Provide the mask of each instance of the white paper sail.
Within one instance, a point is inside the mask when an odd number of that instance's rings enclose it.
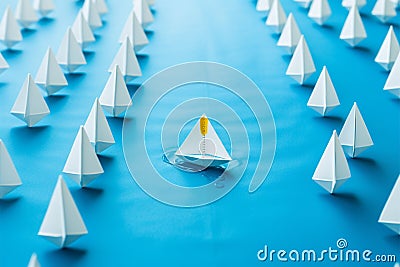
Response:
[[[154,0],[147,0],[147,2],[149,6],[153,6],[154,5],[156,1]]]
[[[350,46],[354,47],[355,46],[367,37],[367,33],[366,32],[361,18],[357,7],[353,6],[350,10],[343,27],[339,38],[347,42]]]
[[[393,27],[394,26],[390,26],[387,34],[385,38],[375,59],[375,62],[379,63],[385,70],[389,71],[391,70],[396,59],[399,53],[400,49],[399,43],[394,32]]]
[[[112,133],[99,101],[98,98],[96,98],[89,115],[84,126],[90,141],[94,147],[97,154],[101,153],[103,151],[115,143]]]
[[[232,160],[231,156],[230,156],[222,142],[215,131],[213,127],[211,122],[207,118],[203,113],[202,117],[207,119],[207,127],[208,129],[205,135],[202,134],[200,128],[200,119],[193,128],[182,144],[175,153],[175,155],[183,159],[188,160],[192,163],[198,165],[206,167],[211,166],[218,166],[226,163]]]
[[[320,25],[323,25],[326,21],[331,15],[332,14],[330,6],[328,1],[326,0],[313,0],[310,8],[308,13],[308,17],[312,19]]]
[[[22,36],[16,19],[11,9],[8,5],[2,17],[0,24],[0,41],[9,49],[11,48],[22,40]]]
[[[57,60],[60,66],[64,68],[69,73],[73,72],[79,67],[87,64],[83,53],[80,46],[75,37],[70,27],[69,26],[64,36],[58,51],[57,56]]]
[[[19,0],[17,4],[16,11],[16,18],[17,20],[23,28],[28,28],[34,23],[38,21],[38,17],[32,5],[31,0]]]
[[[0,52],[0,74],[2,73],[9,68],[9,65],[5,59]]]
[[[79,238],[88,233],[87,229],[73,198],[62,176],[60,175],[50,201],[44,218],[41,225],[38,235],[43,237],[57,246],[61,248],[68,246]]]
[[[399,53],[391,71],[388,76],[388,77],[384,86],[384,90],[386,90],[390,92],[399,98],[400,98],[400,53]]]
[[[301,36],[301,33],[299,29],[296,21],[292,13],[290,13],[288,17],[286,22],[279,39],[277,45],[278,46],[286,48],[289,54],[293,54],[296,48]]]
[[[11,110],[10,113],[26,123],[28,127],[31,127],[37,123],[43,118],[51,113],[39,89],[34,82],[31,74],[28,74],[23,85]]]
[[[121,43],[123,43],[126,39],[128,37],[132,44],[136,52],[140,50],[144,47],[149,43],[148,39],[142,27],[142,26],[137,19],[137,18],[134,11],[132,9],[132,11],[129,15],[128,19],[126,21],[123,29],[120,36],[119,41]]]
[[[105,1],[106,0],[94,0],[95,4],[96,4],[97,10],[100,15],[104,15],[104,14],[108,13],[108,7]]]
[[[133,8],[139,22],[140,23],[142,24],[143,28],[145,28],[154,21],[154,19],[149,7],[149,6],[146,0],[133,0]]]
[[[85,49],[91,43],[95,42],[95,38],[89,24],[86,20],[84,16],[80,10],[71,28],[72,31],[77,41],[80,45],[82,49]]]
[[[331,194],[335,192],[341,185],[349,179],[351,175],[349,169],[348,164],[338,137],[336,131],[334,130],[329,142],[319,162],[312,178],[312,179]]]
[[[302,7],[308,9],[310,6],[313,0],[293,0],[300,5]]]
[[[360,9],[366,5],[366,0],[343,0],[342,2],[342,6],[348,9],[350,9],[355,5]]]
[[[21,185],[22,185],[22,183],[14,164],[10,155],[3,141],[0,138],[0,199]]]
[[[130,96],[122,74],[118,65],[114,65],[114,69],[109,78],[100,96],[99,101],[104,110],[108,113],[115,117],[122,113],[129,107],[132,105]]]
[[[67,175],[82,187],[86,186],[104,172],[100,162],[85,130],[83,126],[81,126],[75,139],[66,162],[63,171]]]
[[[395,5],[389,0],[377,0],[375,4],[371,13],[376,17],[382,22],[385,23],[389,20],[397,15],[395,8]]]
[[[265,12],[269,12],[271,8],[272,4],[272,0],[258,0],[256,6],[256,10],[258,11]]]
[[[38,12],[39,12],[42,17],[47,17],[55,8],[55,4],[54,6],[53,0],[34,0],[33,5],[34,9]]]
[[[339,137],[341,143],[343,147],[345,152],[352,158],[356,157],[365,150],[373,145],[373,142],[363,118],[360,112],[356,103],[355,102],[344,124]]]
[[[306,80],[316,71],[314,63],[312,57],[305,39],[303,35],[301,35],[300,39],[296,48],[293,55],[286,72],[286,75],[290,76],[298,82],[298,83],[303,84],[305,80]]]
[[[399,207],[400,199],[400,175],[399,175],[395,184],[383,209],[379,219],[378,222],[383,224],[396,233],[396,234],[400,235],[400,211]]]
[[[273,1],[266,23],[267,26],[271,26],[275,31],[277,33],[281,33],[282,30],[286,22],[287,17],[285,12],[280,2],[280,0],[273,0]]]
[[[48,49],[43,59],[36,75],[35,80],[36,84],[43,88],[49,96],[54,94],[60,90],[68,85],[68,83],[59,65],[51,48]]]
[[[310,97],[308,101],[307,106],[312,108],[323,116],[324,116],[336,107],[340,105],[340,103],[336,93],[336,91],[332,82],[326,66],[324,66],[319,77]]]
[[[131,43],[129,37],[126,38],[115,56],[113,61],[110,66],[108,71],[111,72],[114,70],[116,65],[118,65],[123,75],[126,83],[132,80],[136,77],[138,77],[142,75],[141,69]]]
[[[27,267],[41,267],[40,262],[39,264],[38,258],[36,253],[33,253],[31,257]]]
[[[86,20],[89,24],[92,30],[94,30],[103,26],[103,24],[99,13],[97,7],[96,3],[92,0],[85,0],[85,1],[82,7],[81,11],[83,14]]]

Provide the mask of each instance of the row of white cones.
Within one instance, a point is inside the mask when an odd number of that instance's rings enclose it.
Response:
[[[273,27],[280,37],[277,43],[278,46],[286,48],[293,56],[287,69],[286,74],[292,77],[302,85],[316,70],[313,59],[304,36],[302,35],[295,19],[292,13],[287,17],[279,0],[274,0],[270,9],[266,24]],[[400,70],[399,43],[397,39],[392,26],[390,26],[387,34],[375,59],[375,61],[388,71],[391,71],[383,88],[400,98]],[[367,37],[357,6],[353,6],[350,10],[349,14],[344,24],[340,37],[352,46],[356,46],[360,42]],[[318,0],[314,0],[312,4],[316,4]]]
[[[323,25],[332,14],[332,11],[328,0],[293,0],[305,8],[309,9],[308,16],[320,25]],[[277,30],[281,30],[285,22],[285,13],[283,9],[274,3],[274,0],[258,0],[256,7],[258,11],[268,12],[273,15],[267,21],[267,25],[276,26]],[[378,18],[381,22],[385,23],[389,20],[397,15],[396,7],[400,6],[400,0],[377,0],[371,12],[371,14]],[[352,7],[356,7],[357,11],[366,5],[366,0],[342,0],[342,6],[350,10]]]
[[[131,104],[131,99],[125,82],[142,75],[135,53],[149,43],[142,27],[152,22],[153,18],[148,5],[147,0],[134,0],[134,7],[127,20],[123,29],[119,40],[122,44],[109,69],[111,74],[99,98],[96,98],[84,126],[81,126],[75,139],[62,172],[70,177],[82,187],[87,185],[104,172],[97,155],[115,143],[110,127],[104,114],[103,109],[113,116],[117,116],[126,110]],[[94,0],[86,0],[74,23],[73,27],[68,29],[60,46],[57,56],[55,56],[49,47],[36,76],[36,83],[45,89],[50,97],[68,84],[59,64],[69,73],[86,63],[82,51],[91,40],[86,37],[93,35],[92,30],[101,25],[96,18],[100,15]],[[47,211],[38,234],[60,247],[67,246],[83,235],[87,234],[87,229],[66,184],[60,175]],[[27,123],[29,128],[50,113],[46,102],[31,75],[29,73],[11,111],[11,113]],[[4,143],[0,139],[0,165],[10,167],[0,169],[0,199],[4,196],[22,184],[22,183]],[[32,262],[37,262],[37,258],[34,254]],[[108,9],[103,1],[104,12]]]
[[[374,144],[356,103],[354,103],[339,135],[334,131],[313,175],[312,179],[331,194],[335,192],[341,185],[351,177],[349,166],[345,155],[345,151],[352,159]],[[256,8],[260,11],[269,11],[266,24],[273,27],[277,33],[281,33],[277,45],[285,48],[293,55],[285,74],[292,77],[301,84],[316,71],[313,59],[304,37],[301,33],[292,13],[287,17],[279,0],[269,1],[259,0]],[[388,90],[400,98],[400,61],[399,44],[391,25],[389,30],[375,59],[386,70],[391,71],[383,89]],[[323,116],[340,104],[337,94],[326,66],[324,66],[310,97],[307,106],[312,108]],[[353,46],[367,36],[358,11],[358,7],[364,6],[365,1],[355,1],[351,4],[347,1],[343,1],[343,5],[351,9],[344,25],[340,38],[348,42]],[[400,214],[395,206],[400,197],[400,176],[378,222],[383,223],[400,235]],[[315,19],[319,24],[323,24],[331,12],[329,4],[326,0],[313,0],[310,8],[309,17]],[[385,22],[390,13],[386,13],[384,20],[379,12],[380,5],[388,5],[387,1],[378,0],[372,13],[376,15],[380,14],[379,18]],[[390,10],[394,10],[394,4],[390,3]]]
[[[50,111],[43,97],[35,83],[44,89],[50,97],[68,85],[67,80],[60,66],[68,73],[73,72],[86,63],[85,57],[82,51],[89,43],[95,40],[91,27],[84,14],[89,13],[88,18],[93,18],[96,11],[95,6],[91,5],[92,1],[85,1],[83,6],[71,28],[68,28],[59,47],[57,55],[54,54],[51,48],[48,49],[39,68],[34,82],[29,73],[12,108],[11,113],[25,122],[29,127],[33,126],[50,113]],[[153,20],[152,16],[147,18],[140,16],[140,12],[133,9],[129,16],[121,33],[119,40],[122,44],[108,70],[111,74],[102,94],[100,97],[101,104],[105,110],[114,116],[116,116],[123,112],[130,104],[130,97],[125,84],[134,78],[142,75],[141,69],[134,51],[138,51],[148,44],[148,40],[140,23],[138,17],[147,24]],[[0,69],[4,70],[9,67],[4,58],[0,54]],[[92,20],[95,25],[100,25]],[[147,5],[145,10],[149,10]],[[130,42],[133,41],[134,45]]]

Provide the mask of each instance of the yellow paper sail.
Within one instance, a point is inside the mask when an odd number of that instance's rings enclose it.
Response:
[[[205,136],[207,134],[208,130],[208,118],[203,115],[200,119],[200,131],[203,136]]]

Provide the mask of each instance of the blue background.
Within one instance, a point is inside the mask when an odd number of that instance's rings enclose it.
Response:
[[[217,202],[207,206],[189,209],[171,207],[158,202],[144,193],[132,179],[125,164],[121,144],[122,119],[108,119],[117,143],[99,157],[106,173],[84,190],[67,180],[90,233],[67,249],[59,250],[36,235],[44,215],[58,175],[62,169],[78,129],[85,121],[95,97],[99,96],[108,78],[107,70],[119,46],[117,39],[131,7],[131,0],[108,1],[110,11],[105,17],[105,26],[97,31],[97,41],[86,55],[88,65],[80,69],[81,73],[68,76],[69,86],[56,96],[45,98],[52,113],[31,129],[8,113],[28,72],[35,74],[48,45],[56,52],[67,27],[71,25],[82,2],[55,0],[56,8],[51,20],[42,20],[31,30],[23,32],[24,40],[11,51],[1,51],[11,67],[0,78],[0,137],[5,143],[25,184],[0,201],[0,266],[26,266],[32,253],[36,251],[43,266],[219,266],[254,266],[268,264],[257,261],[256,252],[266,244],[273,249],[325,249],[330,246],[336,247],[336,239],[346,238],[351,249],[369,249],[378,254],[399,254],[400,238],[377,221],[382,209],[399,173],[400,149],[399,131],[400,125],[399,100],[382,89],[388,74],[373,60],[388,30],[388,25],[382,24],[370,14],[374,1],[370,0],[361,13],[369,37],[353,50],[337,37],[348,12],[336,1],[330,1],[333,13],[326,26],[320,27],[307,18],[306,11],[290,0],[281,0],[286,12],[293,12],[301,30],[305,35],[318,71],[304,86],[297,85],[294,80],[284,75],[290,58],[282,49],[276,46],[278,36],[264,24],[266,14],[255,12],[255,1],[245,0],[158,0],[154,8],[155,21],[149,28],[150,44],[138,58],[144,75],[129,86],[131,93],[146,79],[157,72],[172,65],[193,60],[208,60],[227,64],[245,73],[260,87],[271,107],[277,128],[277,148],[273,166],[263,186],[253,194],[247,194],[250,177],[244,177],[232,192]],[[333,196],[328,194],[310,179],[333,130],[339,131],[354,101],[356,100],[376,145],[364,153],[360,159],[348,160],[353,177]],[[342,105],[334,110],[329,118],[321,118],[312,110],[305,106],[322,65],[327,65]],[[17,1],[1,0],[0,5],[1,14],[9,2],[14,10]],[[393,20],[396,34],[400,37],[398,17]],[[325,262],[323,266],[343,266],[339,263]]]

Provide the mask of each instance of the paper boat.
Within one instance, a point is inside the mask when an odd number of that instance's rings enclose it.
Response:
[[[227,151],[208,118],[203,114],[202,116],[191,131],[182,144],[175,153],[176,156],[183,160],[206,168],[209,167],[214,167],[222,165],[231,161],[232,159]]]
[[[9,49],[10,49],[15,45],[21,41],[22,41],[22,35],[18,24],[14,14],[13,13],[9,5],[6,9],[5,11],[0,22],[0,41]]]
[[[399,98],[400,98],[400,53],[399,53],[391,71],[388,76],[388,77],[384,86],[384,90],[387,90]]]
[[[357,106],[356,102],[354,102],[353,106],[348,116],[340,133],[339,138],[345,152],[352,158],[354,158],[373,145],[373,142],[363,118]]]
[[[390,195],[379,218],[379,223],[381,223],[388,227],[389,229],[393,230],[396,234],[400,235],[400,211],[399,207],[400,199],[400,175],[399,175]]]
[[[0,199],[21,185],[22,183],[14,164],[10,155],[5,145],[1,139],[0,140],[0,195]]]
[[[43,237],[57,246],[61,248],[66,247],[84,235],[88,233],[87,229],[73,198],[62,176],[60,174],[58,181],[54,190],[46,213],[41,225],[38,235]]]
[[[319,162],[312,178],[318,184],[327,191],[332,194],[344,183],[349,179],[351,175],[346,158],[338,137],[336,131],[334,130],[330,140]]]
[[[367,37],[367,33],[366,32],[360,15],[357,7],[353,6],[350,10],[348,15],[343,26],[340,36],[340,40],[341,39],[347,42],[350,46],[354,47],[355,46]]]
[[[390,71],[392,68],[397,57],[399,53],[400,49],[399,43],[393,29],[393,26],[390,26],[387,34],[385,38],[375,59],[375,62],[379,63],[385,70]]]
[[[281,33],[285,24],[287,19],[286,14],[280,2],[280,0],[274,0],[271,7],[270,11],[265,24],[274,28],[275,32],[279,34]]]
[[[283,47],[287,49],[287,51],[291,54],[293,54],[296,48],[301,36],[301,33],[298,26],[296,21],[292,13],[290,13],[288,17],[277,44],[277,46]]]

